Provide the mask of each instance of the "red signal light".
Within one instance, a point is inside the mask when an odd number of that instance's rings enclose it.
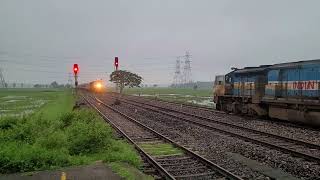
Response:
[[[77,74],[79,70],[79,68],[78,64],[74,64],[73,68],[74,74]]]
[[[118,57],[115,57],[114,65],[117,71],[119,64],[119,62]]]

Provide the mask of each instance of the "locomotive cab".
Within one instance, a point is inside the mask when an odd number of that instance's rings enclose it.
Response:
[[[217,104],[216,109],[220,110],[221,109],[218,102],[219,102],[219,98],[224,96],[225,94],[225,75],[217,75],[215,78],[213,89],[213,95],[214,99],[212,100]]]
[[[223,75],[217,75],[215,78],[214,87],[213,85],[213,90],[214,102],[217,103],[218,99],[219,96],[223,96],[225,92],[225,87],[224,89],[225,81],[225,76]]]

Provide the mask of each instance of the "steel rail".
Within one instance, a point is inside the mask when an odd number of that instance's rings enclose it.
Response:
[[[241,180],[243,179],[225,169],[216,164],[209,160],[201,156],[176,142],[165,136],[147,126],[143,124],[131,117],[123,113],[108,105],[96,97],[93,97],[97,100],[96,101],[102,104],[106,107],[121,115],[127,119],[150,131],[152,132],[163,139],[171,143],[175,146],[182,149],[183,150],[187,153],[195,157],[201,161],[202,162],[206,164],[210,167],[215,171],[219,173],[229,179],[234,180]]]
[[[157,169],[160,174],[166,179],[176,180],[175,179],[175,178],[158,163],[149,155],[136,143],[123,131],[118,127],[102,112],[94,105],[84,96],[82,94],[82,98],[95,110],[102,116],[104,120],[105,120],[115,129],[127,139],[130,143],[134,145],[134,147],[146,157],[148,162],[153,165],[155,169]]]
[[[258,134],[266,136],[271,136],[274,138],[276,138],[284,140],[312,148],[315,148],[320,149],[320,146],[315,144],[309,143],[302,141],[284,137],[260,131],[239,126],[229,123],[219,121],[208,118],[207,118],[192,114],[175,110],[148,104],[146,103],[139,102],[132,100],[124,100],[125,102],[153,111],[158,113],[167,115],[181,120],[190,122],[199,126],[205,127],[205,128],[218,131],[227,134],[253,142],[257,144],[258,144],[270,147],[287,153],[313,161],[320,163],[320,158],[315,156],[300,152],[272,144],[264,141],[258,140],[245,136],[229,131],[221,129],[205,124],[204,124],[184,118],[183,117],[171,114],[164,111],[157,110],[147,107],[142,106],[136,104],[141,104],[169,111],[175,112],[205,120],[209,120],[208,122],[218,123],[219,124],[249,131]],[[132,101],[133,102],[128,102],[128,101]],[[136,103],[131,103],[134,102]]]
[[[309,147],[310,148],[315,148],[320,150],[320,145],[314,144],[299,140],[286,137],[274,134],[261,131],[245,127],[241,126],[226,122],[224,122],[201,116],[189,113],[176,110],[167,108],[160,106],[150,104],[137,101],[133,100],[127,100],[129,101],[133,101],[133,102],[142,104],[165,110],[183,114],[189,116],[190,116],[207,121],[208,122],[212,122],[224,125],[230,126],[234,128],[245,130],[251,132],[262,135],[269,136],[279,139],[288,141],[305,146]]]

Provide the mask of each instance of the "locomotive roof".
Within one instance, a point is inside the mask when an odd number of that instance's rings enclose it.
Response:
[[[283,63],[275,64],[271,67],[272,69],[281,68],[287,68],[294,67],[300,65],[316,64],[320,64],[320,59],[316,59],[314,60],[307,60],[301,61],[291,62]]]
[[[261,65],[263,66],[255,67],[246,67],[242,69],[238,69],[233,72],[237,74],[240,73],[238,74],[243,73],[255,73],[263,71],[268,67],[271,65]]]
[[[256,67],[246,67],[242,69],[237,69],[232,72],[236,74],[247,73],[256,73],[261,72],[267,69],[287,68],[294,67],[299,65],[316,64],[320,64],[320,59],[315,59],[317,60],[310,60],[300,61],[292,62],[282,63],[271,65],[263,65]]]

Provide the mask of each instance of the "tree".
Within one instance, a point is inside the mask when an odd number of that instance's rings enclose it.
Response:
[[[139,87],[142,81],[142,77],[136,74],[132,73],[128,71],[122,70],[118,70],[113,72],[110,74],[110,81],[117,84],[120,90],[120,94],[122,94],[124,87],[128,86],[128,87],[132,88],[133,87]]]
[[[55,81],[53,82],[52,82],[50,86],[54,88],[58,88],[59,84]]]

